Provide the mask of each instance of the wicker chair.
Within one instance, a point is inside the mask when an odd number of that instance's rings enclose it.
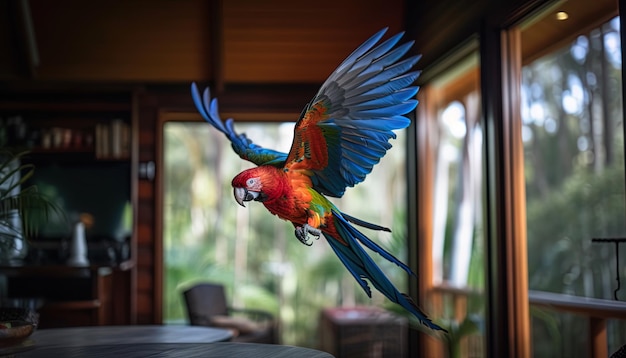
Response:
[[[188,318],[191,325],[206,326],[229,329],[233,332],[232,341],[239,342],[267,343],[272,344],[276,343],[276,323],[272,314],[262,310],[240,309],[227,306],[224,285],[208,283],[199,283],[183,291]]]

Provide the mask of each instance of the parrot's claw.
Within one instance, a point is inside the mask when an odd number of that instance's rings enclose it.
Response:
[[[321,230],[313,227],[308,224],[303,224],[305,225],[296,227],[295,231],[295,235],[301,243],[307,246],[311,246],[313,242],[312,235],[317,241],[321,234]]]

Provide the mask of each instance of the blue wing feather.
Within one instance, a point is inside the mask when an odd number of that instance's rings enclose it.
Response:
[[[387,95],[395,92],[410,85],[418,78],[421,73],[420,71],[414,71],[390,80],[390,81],[377,87],[369,88],[364,87],[353,90],[346,98],[347,99],[353,98],[358,96],[357,100],[364,100],[377,97],[378,96]]]
[[[399,126],[406,126],[410,124],[410,120],[408,118],[401,116],[396,116],[388,118],[383,118],[364,120],[353,120],[351,119],[334,121],[338,124],[347,129],[360,130],[364,130],[364,129],[386,133]],[[394,135],[388,138],[395,138],[395,133]]]
[[[344,105],[354,105],[356,109],[363,109],[378,108],[382,106],[388,106],[392,105],[396,103],[401,103],[410,99],[414,99],[418,91],[418,87],[410,87],[397,91],[386,96],[377,98],[373,97],[373,99],[366,100],[362,98],[358,98],[357,101],[351,100],[349,99],[345,101]]]
[[[224,134],[231,141],[231,145],[233,149],[241,158],[252,162],[257,165],[273,165],[279,167],[283,166],[287,157],[287,153],[277,151],[263,148],[255,144],[243,134],[239,134],[234,130],[233,120],[229,118],[225,121],[222,121],[219,115],[219,111],[217,99],[211,99],[208,86],[201,96],[196,84],[192,82],[191,87],[192,97],[197,110],[206,121]]]
[[[330,196],[341,197],[347,187],[351,187],[363,181],[373,168],[391,147],[389,140],[396,138],[394,130],[406,128],[410,123],[410,119],[405,116],[416,108],[418,102],[415,98],[419,88],[411,84],[419,77],[420,71],[409,72],[421,56],[412,56],[402,60],[414,43],[411,41],[398,45],[403,33],[396,34],[378,44],[387,29],[383,29],[366,41],[344,60],[322,85],[316,95],[305,109],[300,120],[296,125],[295,132],[306,130],[311,123],[300,125],[302,121],[309,120],[305,113],[310,110],[316,110],[315,106],[321,103],[326,110],[324,119],[314,124],[321,128],[326,144],[328,158],[327,165],[323,168],[312,168],[311,175],[315,190]],[[305,134],[293,137],[296,142],[309,140]],[[301,156],[291,152],[287,160],[301,160]],[[293,142],[292,151],[297,150],[302,147],[301,143]]]
[[[410,111],[416,107],[416,100],[411,100],[389,106],[363,110],[359,109],[350,112],[349,117],[355,120],[384,118],[390,114],[388,113],[407,113],[407,111]],[[377,122],[370,122],[370,126],[372,123],[376,123],[375,127],[382,130],[387,130],[386,127],[391,127],[397,123],[393,123],[382,121]],[[407,118],[407,126],[410,122]],[[368,123],[364,121],[363,124]]]
[[[400,292],[386,276],[362,247],[361,244],[376,252],[389,261],[396,264],[410,274],[414,275],[410,268],[404,264],[388,252],[368,238],[347,222],[347,220],[340,213],[333,210],[335,227],[336,227],[342,241],[346,242],[347,246],[338,240],[333,238],[326,239],[340,260],[357,281],[369,297],[371,297],[371,290],[367,284],[367,280],[391,301],[400,305],[416,316],[421,323],[432,329],[445,331],[444,329],[431,321],[409,296]]]

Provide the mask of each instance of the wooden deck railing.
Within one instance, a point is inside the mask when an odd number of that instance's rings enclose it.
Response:
[[[586,316],[589,321],[589,333],[590,357],[602,357],[604,358],[609,356],[607,340],[607,319],[614,319],[626,320],[626,302],[612,300],[589,298],[555,293],[539,291],[529,291],[529,299],[531,306],[537,306],[549,308],[556,311],[576,314]]]
[[[591,298],[541,291],[535,291],[531,290],[528,295],[530,306],[547,308],[554,311],[574,314],[587,317],[589,321],[589,329],[588,338],[590,351],[588,356],[593,358],[600,357],[604,358],[609,357],[607,337],[607,321],[610,319],[626,320],[626,302],[612,300]],[[434,287],[434,293],[440,295],[445,295],[451,297],[455,310],[455,317],[460,319],[465,316],[466,312],[458,312],[465,309],[468,296],[480,296],[482,293],[472,290],[443,285]]]

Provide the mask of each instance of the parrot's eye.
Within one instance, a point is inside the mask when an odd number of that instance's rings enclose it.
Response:
[[[256,184],[257,180],[256,178],[251,178],[246,181],[247,186],[254,186]]]

